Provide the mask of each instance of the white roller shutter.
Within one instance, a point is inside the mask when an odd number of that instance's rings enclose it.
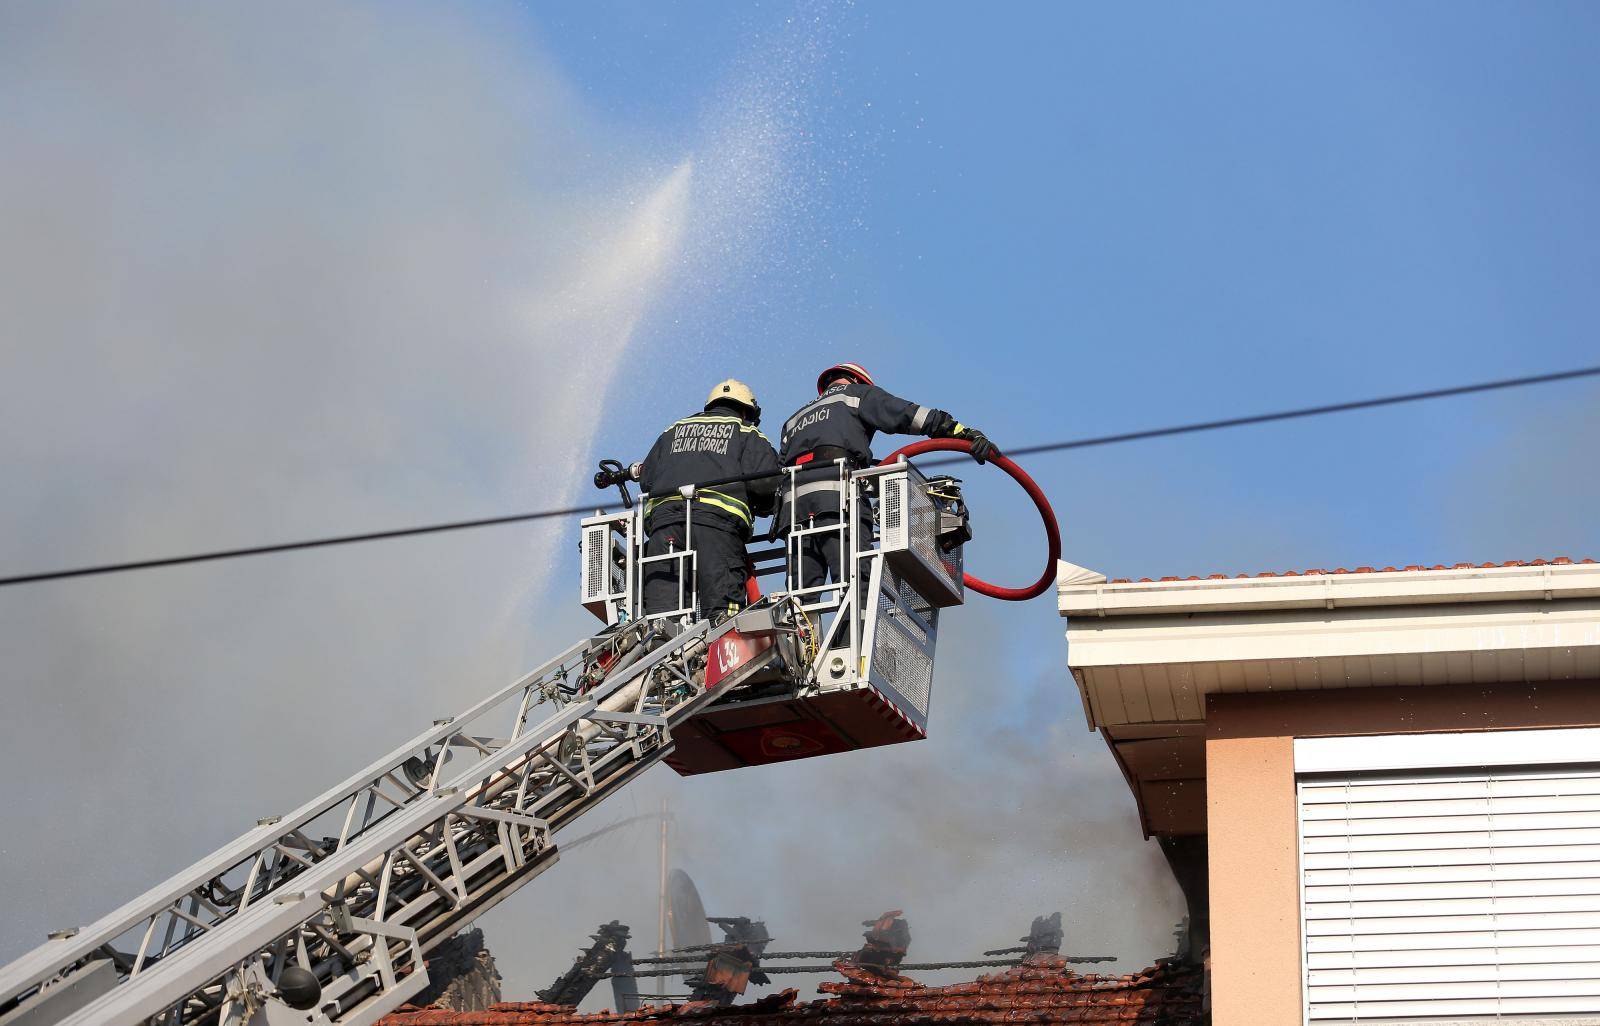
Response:
[[[1600,765],[1320,773],[1298,777],[1306,1014],[1309,1023],[1435,1020],[1476,1024],[1513,1016],[1564,1024],[1600,1023]]]

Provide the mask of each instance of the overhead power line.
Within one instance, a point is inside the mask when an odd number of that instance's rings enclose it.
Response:
[[[220,550],[179,556],[93,566],[0,578],[2,586],[164,567],[390,539],[591,513],[597,507],[587,505],[488,518],[450,522],[417,527],[339,536],[242,548]]]
[[[1600,376],[1600,365],[1540,375],[1528,376],[1280,411],[1005,449],[1005,454],[1013,458],[1297,419]],[[157,568],[424,535],[587,514],[595,510],[614,511],[622,507],[590,504],[412,527],[150,559],[23,574],[0,578],[0,587]],[[927,461],[927,465],[941,465],[961,460],[960,456]]]
[[[1347,402],[1338,403],[1161,428],[1094,437],[1070,441],[1004,450],[1005,455],[1012,457],[1112,444],[1325,415],[1407,403],[1453,397],[1533,385],[1559,382],[1600,375],[1600,366],[1566,371]]]
[[[919,963],[902,963],[894,968],[898,971],[935,971],[939,970],[993,967],[1015,967],[1024,963],[1019,958],[1003,958]],[[763,955],[759,970],[769,975],[834,973],[839,971],[836,965],[791,966],[768,964],[765,959],[772,956]],[[700,971],[704,965],[698,963],[692,968],[670,968],[607,973],[610,978],[681,976]],[[1063,960],[1072,964],[1090,964],[1116,961],[1118,956],[1097,955],[1093,956],[1068,956]],[[635,965],[655,961],[650,959],[634,959]]]

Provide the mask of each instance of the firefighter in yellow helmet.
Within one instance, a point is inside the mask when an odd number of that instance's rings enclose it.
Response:
[[[695,595],[701,617],[720,618],[744,606],[747,580],[746,547],[756,518],[773,513],[781,469],[775,449],[759,428],[761,408],[749,386],[732,378],[713,387],[702,412],[678,420],[662,432],[643,461],[632,469],[647,497],[645,509],[646,556],[693,548],[696,567]],[[666,560],[649,565],[643,577],[644,611],[655,614],[680,607],[679,560]],[[769,478],[696,487],[689,500],[678,491],[685,486],[771,473]]]

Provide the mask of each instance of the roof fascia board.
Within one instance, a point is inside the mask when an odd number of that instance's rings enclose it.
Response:
[[[1542,648],[1584,648],[1600,646],[1600,609],[1588,602],[1538,602],[1372,609],[1246,611],[1227,615],[1197,613],[1181,621],[1159,616],[1118,620],[1114,626],[1096,618],[1068,622],[1068,663],[1075,671],[1092,667],[1430,653],[1503,651]]]
[[[1061,615],[1103,616],[1278,609],[1332,609],[1354,606],[1410,605],[1540,599],[1600,597],[1600,564],[1550,564],[1537,566],[1308,575],[1121,584],[1067,583],[1065,573],[1057,592]]]

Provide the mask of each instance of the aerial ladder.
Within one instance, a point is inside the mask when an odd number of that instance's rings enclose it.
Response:
[[[964,601],[963,546],[971,534],[958,480],[925,476],[902,457],[867,469],[835,468],[844,517],[833,527],[790,523],[782,544],[754,558],[756,575],[782,577],[782,584],[733,617],[713,624],[693,609],[693,550],[645,556],[642,501],[581,521],[581,602],[605,622],[602,629],[453,717],[443,719],[289,814],[264,818],[238,838],[92,924],[51,934],[47,942],[0,970],[0,1026],[367,1026],[426,988],[428,952],[556,863],[558,832],[660,761],[686,775],[827,754],[925,737],[940,610]],[[799,588],[792,558],[802,538],[827,529],[839,532],[848,569],[838,584]],[[680,602],[673,610],[643,610],[640,583],[653,558],[677,561]],[[1051,566],[1059,548],[1048,504],[1032,489],[1052,541]],[[854,511],[871,510],[869,530]]]

